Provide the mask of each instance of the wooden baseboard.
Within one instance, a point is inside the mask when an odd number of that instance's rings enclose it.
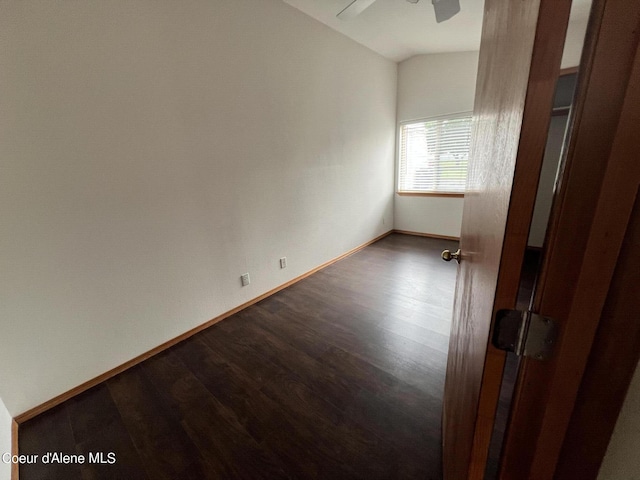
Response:
[[[459,241],[460,239],[459,237],[442,235],[427,233],[415,232],[411,231],[399,230],[393,230],[393,233],[408,235],[419,236],[431,238],[440,239]]]
[[[64,402],[130,368],[198,333],[205,329],[274,294],[347,257],[378,241],[395,231],[391,230],[363,244],[358,246],[339,256],[314,268],[307,272],[251,300],[208,321],[142,354],[123,364],[112,369],[105,373],[85,382],[78,386],[44,403],[26,411],[15,417],[16,427],[16,448],[17,446],[17,425],[27,421]]]
[[[18,434],[19,430],[18,427],[18,422],[13,418],[11,428],[11,452],[12,456],[19,454],[18,443]],[[11,480],[19,480],[19,465],[16,463],[11,463]]]

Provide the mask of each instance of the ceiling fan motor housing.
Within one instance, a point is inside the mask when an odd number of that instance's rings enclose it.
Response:
[[[460,12],[460,4],[459,0],[431,0],[434,7],[437,24],[443,22],[451,18],[455,15]]]
[[[459,0],[431,0],[435,11],[436,21],[439,23],[444,22],[460,12],[460,4]],[[355,18],[377,0],[352,0],[347,6],[336,15],[340,20],[349,20]],[[408,3],[417,4],[420,0],[406,0]]]

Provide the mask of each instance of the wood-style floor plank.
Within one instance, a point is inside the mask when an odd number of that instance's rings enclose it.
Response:
[[[394,234],[254,305],[20,426],[20,452],[25,454],[59,450],[65,453],[115,452],[117,460],[115,464],[53,465],[25,465],[20,468],[20,479],[250,479],[269,478],[376,479],[390,478],[441,479],[441,406],[456,267],[440,261],[440,250],[453,247],[453,242]]]
[[[178,478],[207,478],[205,463],[196,450],[190,447],[189,438],[181,427],[179,420],[162,402],[160,394],[142,372],[141,367],[137,366],[107,382],[112,398],[117,405],[124,426],[130,432],[136,448],[151,478],[162,480]]]
[[[208,389],[221,403],[233,409],[242,425],[260,444],[267,445],[280,459],[288,471],[296,478],[313,478],[323,471],[341,474],[333,477],[340,478],[344,472],[343,468],[330,470],[336,462],[318,449],[319,443],[309,429],[298,423],[279,405],[259,391],[245,373],[234,367],[229,365],[203,342],[198,341],[189,349],[176,349],[177,353]]]

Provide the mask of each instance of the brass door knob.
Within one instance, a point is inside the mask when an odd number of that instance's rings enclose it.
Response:
[[[454,259],[455,259],[459,264],[461,260],[461,253],[459,248],[457,251],[452,253],[450,250],[444,250],[441,255],[441,256],[443,260],[448,262]]]

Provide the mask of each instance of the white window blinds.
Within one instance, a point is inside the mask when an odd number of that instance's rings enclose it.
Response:
[[[457,193],[464,193],[466,180],[471,133],[472,115],[468,113],[449,117],[403,124],[400,129],[399,174],[398,191],[403,192]]]

